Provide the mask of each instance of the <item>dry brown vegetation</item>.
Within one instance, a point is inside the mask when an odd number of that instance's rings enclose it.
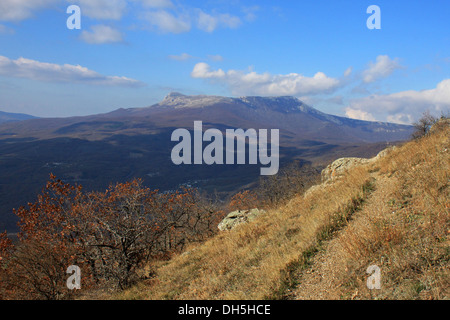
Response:
[[[173,253],[182,251],[187,243],[202,241],[216,232],[216,227],[220,219],[220,212],[214,203],[203,197],[195,189],[182,189],[175,192],[163,193],[143,187],[140,180],[112,185],[105,192],[83,192],[81,186],[71,186],[52,176],[36,202],[14,211],[20,219],[18,241],[15,245],[7,238],[6,233],[0,234],[0,299],[72,299],[77,292],[71,291],[66,286],[67,277],[66,270],[71,265],[80,266],[84,291],[96,291],[101,288],[124,289],[146,275],[142,275],[141,269],[155,259],[167,259]]]
[[[325,184],[304,196],[298,195],[286,204],[271,210],[251,223],[242,225],[232,230],[221,233],[200,245],[190,246],[185,252],[168,261],[158,263],[155,270],[155,277],[121,293],[113,298],[126,299],[364,299],[449,299],[449,235],[450,231],[449,208],[449,176],[450,172],[449,149],[449,122],[430,133],[393,150],[384,157],[368,164],[352,168],[341,179]],[[381,268],[382,290],[369,290],[366,286],[366,268],[371,265],[377,265]]]
[[[450,130],[448,120],[443,119],[420,137],[399,147],[390,149],[383,157],[352,167],[341,176],[303,192],[310,182],[303,179],[302,173],[288,170],[277,179],[265,180],[260,189],[238,193],[232,198],[228,209],[247,209],[264,206],[266,212],[250,223],[242,224],[231,230],[217,233],[217,222],[222,215],[214,201],[207,201],[192,189],[166,195],[145,188],[137,181],[114,185],[104,192],[83,193],[81,188],[71,186],[53,178],[37,202],[17,211],[21,228],[18,244],[13,244],[5,235],[0,233],[0,299],[68,299],[74,296],[65,286],[67,265],[78,264],[83,268],[83,289],[74,297],[84,299],[437,299],[448,299],[450,283],[449,258],[450,222],[449,218]],[[381,290],[369,290],[366,285],[366,270],[372,264],[381,268]],[[112,291],[112,286],[124,290]]]
[[[364,198],[370,175],[367,171],[361,168],[353,171],[344,179],[328,187],[326,197],[321,194],[313,194],[305,199],[301,196],[295,198],[282,208],[269,211],[253,223],[240,226],[228,232],[221,233],[199,246],[193,246],[186,252],[167,262],[160,263],[157,269],[155,278],[147,283],[142,283],[119,296],[125,299],[250,299],[279,298],[283,296],[285,288],[289,286],[290,269],[301,264],[304,260],[303,253],[316,246],[319,234],[333,231],[328,226],[334,226],[343,217],[350,213]]]
[[[327,252],[317,262],[323,266],[333,261],[334,271],[328,274],[330,280],[329,290],[322,290],[323,298],[434,299],[448,299],[450,285],[449,254],[449,239],[450,228],[449,211],[450,207],[449,186],[450,165],[449,158],[449,131],[448,122],[446,126],[438,125],[438,131],[397,149],[367,168],[377,180],[377,189],[364,207],[355,217],[354,221],[337,237],[328,243]],[[367,276],[365,272],[368,266],[375,264],[382,269],[382,290],[368,290],[365,283]],[[302,289],[297,291],[302,297]]]

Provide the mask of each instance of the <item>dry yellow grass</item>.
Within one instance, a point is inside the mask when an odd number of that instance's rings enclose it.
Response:
[[[376,178],[376,190],[370,197],[362,209],[339,235],[324,245],[324,250],[315,257],[311,267],[297,275],[300,284],[294,295],[296,299],[448,299],[450,284],[449,253],[449,216],[450,200],[448,187],[450,171],[449,150],[449,127],[442,131],[417,141],[410,142],[376,162],[369,169]],[[381,270],[381,290],[369,290],[366,285],[366,268],[371,265],[378,265]]]
[[[270,298],[278,291],[283,280],[283,270],[301,259],[303,252],[315,245],[319,231],[329,224],[332,217],[338,212],[345,209],[349,202],[362,194],[362,187],[370,177],[366,169],[354,170],[344,179],[330,186],[327,190],[328,195],[312,194],[308,198],[298,197],[280,209],[271,211],[252,223],[242,225],[235,229],[220,234],[201,245],[189,249],[187,253],[177,256],[170,261],[157,266],[157,277],[150,285],[141,284],[123,293],[120,297],[126,299],[257,299]]]
[[[410,142],[371,164],[352,168],[341,178],[324,188],[317,188],[306,197],[300,196],[293,199],[286,205],[268,212],[253,222],[241,225],[233,230],[221,233],[202,244],[190,247],[187,251],[166,262],[158,262],[154,265],[156,277],[114,296],[115,299],[232,299],[329,298],[339,299],[364,298],[408,299],[415,298],[448,298],[449,278],[449,187],[449,130],[447,126],[442,130],[418,141]],[[382,268],[383,289],[370,292],[365,285],[366,269],[370,264],[377,264]],[[318,277],[327,281],[314,279],[316,269],[329,273]]]

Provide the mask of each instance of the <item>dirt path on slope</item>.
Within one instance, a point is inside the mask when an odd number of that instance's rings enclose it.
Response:
[[[384,210],[388,209],[388,202],[393,190],[393,185],[390,179],[374,174],[375,182],[375,189],[364,203],[362,209],[356,212],[348,224],[331,239],[323,243],[321,248],[317,254],[311,258],[311,266],[297,274],[298,287],[290,292],[290,298],[296,300],[324,300],[355,299],[359,298],[357,290],[350,296],[343,286],[339,281],[347,271],[344,258],[344,253],[338,239],[350,228],[357,228],[364,221],[366,214],[375,214]]]

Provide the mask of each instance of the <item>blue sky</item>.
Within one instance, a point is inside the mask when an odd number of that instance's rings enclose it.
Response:
[[[189,94],[205,94],[231,96],[259,95],[266,96],[293,95],[324,112],[358,119],[412,123],[427,109],[437,115],[450,112],[450,2],[446,0],[374,1],[355,0],[277,1],[212,0],[206,1],[148,0],[0,0],[0,110],[49,117],[73,116],[108,112],[118,108],[143,107],[156,103],[171,91]],[[70,15],[65,12],[70,4],[81,8],[81,30],[69,30],[65,23]],[[366,12],[369,5],[377,5],[381,11],[381,29],[369,29],[365,23],[371,14]]]

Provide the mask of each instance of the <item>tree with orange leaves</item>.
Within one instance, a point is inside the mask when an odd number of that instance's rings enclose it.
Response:
[[[58,180],[52,175],[44,190],[35,203],[29,203],[28,208],[22,207],[14,212],[19,218],[18,224],[20,231],[18,235],[19,243],[15,246],[7,260],[7,271],[9,276],[7,280],[9,291],[13,298],[22,299],[56,299],[70,297],[73,293],[64,285],[67,277],[65,272],[68,266],[82,263],[80,256],[81,249],[71,234],[74,227],[71,216],[75,212],[74,208],[82,201],[81,187],[73,187]]]
[[[111,185],[106,191],[83,193],[81,186],[71,186],[51,175],[50,180],[36,202],[14,211],[20,220],[18,224],[20,229],[18,246],[12,247],[5,235],[0,236],[0,252],[7,262],[2,266],[5,282],[0,288],[0,294],[17,299],[64,299],[72,297],[74,293],[66,288],[66,268],[71,265],[76,265],[82,268],[83,289],[95,285],[110,285],[123,290],[137,279],[137,270],[151,259],[158,256],[167,256],[174,252],[181,251],[188,242],[203,240],[213,233],[218,222],[214,204],[206,201],[194,189],[183,189],[175,192],[163,193],[143,187],[141,180]]]
[[[249,190],[245,190],[237,193],[231,197],[228,210],[230,211],[243,210],[249,210],[255,208],[257,208],[260,204],[260,200],[259,202],[258,195],[254,192]]]

